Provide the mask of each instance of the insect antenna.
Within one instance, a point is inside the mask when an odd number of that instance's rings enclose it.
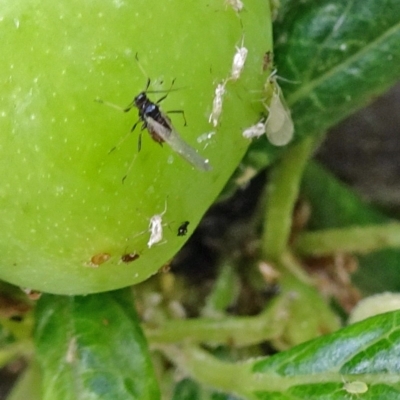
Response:
[[[106,101],[103,100],[99,98],[96,98],[94,101],[105,105],[118,110],[124,112],[125,110],[125,109],[113,103]]]
[[[136,161],[137,154],[136,154],[129,165],[125,175],[124,175],[122,179],[122,183],[123,185],[130,172],[133,166],[135,161]]]

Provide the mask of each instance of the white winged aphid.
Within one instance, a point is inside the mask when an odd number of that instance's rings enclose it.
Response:
[[[225,93],[225,87],[226,81],[221,82],[223,83],[218,84],[215,90],[215,95],[213,101],[213,106],[212,111],[209,117],[209,122],[213,124],[215,128],[218,124],[220,115],[221,115],[223,103],[223,97]]]
[[[149,225],[150,237],[147,244],[150,249],[154,244],[158,243],[162,240],[163,236],[162,215],[164,214],[157,214],[151,217]]]
[[[142,122],[142,130],[147,129],[153,140],[161,144],[165,142],[177,153],[183,158],[195,167],[203,171],[207,171],[212,169],[208,159],[206,159],[199,155],[196,150],[185,142],[174,128],[169,117],[162,112],[157,104],[150,101],[144,91],[135,97],[133,101],[125,110],[127,112],[133,107],[137,108],[139,112],[139,121],[133,126],[132,131],[136,128],[137,123]],[[162,100],[161,98],[158,102]]]
[[[240,76],[246,61],[248,50],[244,45],[244,39],[243,37],[241,47],[236,47],[236,52],[234,56],[231,70],[231,74],[230,79],[236,81]]]
[[[162,218],[165,213],[166,213],[167,209],[167,204],[165,204],[165,206],[164,211],[160,214],[156,214],[151,217],[149,223],[149,227],[150,237],[147,244],[149,249],[150,248],[155,244],[159,243],[162,240],[163,236],[163,229]]]
[[[283,97],[281,89],[276,80],[275,72],[273,72],[269,78],[267,85],[268,85],[267,90],[272,92],[269,106],[265,106],[269,110],[269,114],[265,123],[265,130],[267,137],[272,144],[278,146],[283,146],[289,143],[293,137],[294,131],[294,125],[292,120],[290,111]]]

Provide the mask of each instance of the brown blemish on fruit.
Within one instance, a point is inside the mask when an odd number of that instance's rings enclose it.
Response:
[[[111,255],[107,253],[101,253],[94,255],[91,259],[90,264],[91,262],[91,266],[95,267],[104,263],[110,259]]]
[[[25,289],[21,289],[25,292],[29,299],[34,301],[39,299],[41,297],[42,293],[42,292],[28,288],[23,288]]]

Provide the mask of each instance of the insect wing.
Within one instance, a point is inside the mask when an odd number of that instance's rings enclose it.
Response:
[[[187,161],[195,167],[199,169],[204,171],[208,171],[212,169],[212,168],[208,160],[199,155],[196,150],[186,143],[176,131],[171,124],[169,129],[159,123],[153,119],[148,117],[146,120],[148,130],[158,135],[177,153]],[[168,121],[167,117],[165,121]]]
[[[265,129],[267,137],[272,144],[278,146],[283,146],[289,143],[293,137],[294,131],[294,126],[290,111],[284,100],[281,90],[275,80],[273,82],[274,90],[269,107],[269,115],[265,124]]]

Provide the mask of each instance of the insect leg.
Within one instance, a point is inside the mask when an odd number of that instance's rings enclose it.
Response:
[[[145,93],[147,91],[149,87],[151,82],[150,78],[148,78],[147,81],[146,87],[144,91]]]
[[[131,162],[128,168],[126,173],[122,179],[122,183],[123,185],[125,181],[131,170],[136,159],[137,154],[136,156],[135,154],[135,156]]]
[[[130,131],[131,134],[136,128],[138,124],[141,120],[140,118],[132,127]],[[143,130],[147,127],[145,125],[144,127],[142,126],[141,130]]]
[[[135,108],[135,104],[133,100],[125,109],[122,110],[125,112],[129,112],[134,106]]]
[[[119,147],[130,135],[135,129],[137,125],[140,121],[140,118],[133,126],[131,130],[123,137],[120,140],[113,148],[112,147],[108,153],[109,154],[111,153]]]
[[[168,114],[173,113],[178,113],[182,115],[184,122],[184,126],[187,126],[187,123],[184,111],[182,110],[171,110],[167,111]]]
[[[138,152],[142,151],[141,150],[142,134],[142,130],[139,134],[138,141]]]

